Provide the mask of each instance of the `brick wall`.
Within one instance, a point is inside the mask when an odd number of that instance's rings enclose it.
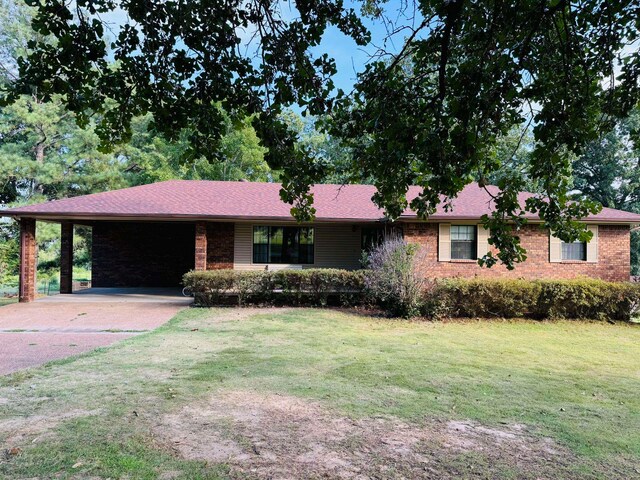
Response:
[[[628,226],[600,225],[598,237],[598,263],[574,262],[549,263],[549,241],[548,232],[542,230],[536,225],[525,226],[521,234],[521,244],[527,251],[527,260],[510,271],[503,266],[497,265],[489,269],[480,267],[475,261],[438,262],[438,223],[411,223],[405,225],[404,232],[407,242],[420,244],[424,248],[421,254],[422,270],[427,278],[462,277],[512,278],[538,279],[542,278],[555,279],[565,279],[586,276],[612,281],[628,281],[630,276],[630,230]]]
[[[233,223],[228,223],[210,222],[206,224],[207,244],[207,270],[224,269],[232,269],[234,262],[234,241],[235,229]]]
[[[72,293],[73,287],[73,244],[74,228],[73,224],[64,221],[61,225],[61,236],[60,259],[60,294],[68,294]]]
[[[94,287],[179,286],[183,273],[195,267],[195,225],[184,223],[148,223],[102,222],[93,226],[93,265],[92,278]],[[431,278],[456,277],[523,278],[574,278],[580,276],[588,276],[613,281],[627,281],[630,275],[630,234],[628,226],[599,225],[598,263],[575,262],[549,263],[549,234],[534,225],[526,226],[521,234],[522,244],[527,250],[528,259],[511,271],[500,265],[488,269],[479,267],[476,262],[438,262],[438,223],[406,223],[404,227],[405,240],[423,245],[422,270],[425,276]],[[233,268],[234,264],[234,223],[208,222],[206,226],[206,270]]]
[[[36,221],[33,219],[22,219],[20,222],[20,261],[19,284],[19,302],[30,302],[35,300],[36,294],[37,249],[36,234]]]
[[[195,264],[194,269],[199,271],[203,271],[207,269],[207,227],[205,222],[197,222],[195,225]]]
[[[179,286],[183,274],[194,268],[195,256],[195,225],[187,223],[157,223],[101,222],[93,225],[92,267],[92,287],[170,287]]]

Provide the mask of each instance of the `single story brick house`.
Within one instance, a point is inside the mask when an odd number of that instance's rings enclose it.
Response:
[[[528,250],[528,259],[511,272],[501,266],[481,268],[476,261],[489,250],[488,233],[479,223],[480,217],[492,210],[491,193],[497,193],[497,187],[481,188],[476,184],[469,184],[453,202],[451,210],[440,209],[426,221],[419,220],[414,212],[408,210],[391,226],[371,200],[375,188],[368,185],[317,185],[313,187],[317,216],[313,223],[298,225],[290,215],[290,207],[279,199],[280,184],[270,183],[172,180],[153,184],[65,199],[0,211],[0,215],[15,217],[21,224],[20,300],[29,302],[35,298],[36,255],[35,220],[61,223],[62,236],[61,257],[61,293],[71,293],[73,224],[92,226],[92,287],[143,287],[178,286],[184,273],[192,269],[201,270],[231,268],[240,270],[290,268],[360,268],[361,252],[392,228],[408,241],[420,244],[425,250],[421,267],[425,275],[432,278],[458,276],[528,278],[568,278],[586,276],[613,281],[626,281],[630,275],[630,229],[640,225],[640,215],[607,208],[584,220],[594,235],[590,243],[565,244],[539,227],[539,218],[532,215],[521,233],[522,244]],[[416,188],[409,191],[409,198],[418,194]],[[522,193],[522,202],[531,194]]]

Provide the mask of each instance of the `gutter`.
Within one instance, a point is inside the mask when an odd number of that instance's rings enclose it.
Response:
[[[242,222],[265,221],[274,222],[297,223],[293,217],[219,215],[215,216],[211,215],[201,215],[179,214],[168,215],[164,214],[143,214],[137,215],[116,213],[106,214],[90,214],[64,213],[36,212],[12,212],[10,213],[0,212],[0,216],[11,217],[18,220],[24,218],[28,218],[46,221],[71,220],[88,221],[189,221],[193,222],[200,221],[229,221]],[[327,217],[317,219],[312,222],[301,222],[304,223],[382,223],[385,218],[364,218],[360,217],[338,218]]]
[[[30,218],[38,220],[54,222],[61,221],[145,221],[150,222],[157,221],[189,221],[193,222],[200,221],[219,221],[250,222],[261,221],[291,223],[297,223],[293,217],[219,215],[165,214],[142,214],[136,215],[119,213],[103,214],[80,214],[73,212],[62,212],[58,213],[44,212],[9,212],[0,210],[0,217],[12,217],[18,220],[22,218]],[[437,215],[424,220],[408,216],[401,216],[395,223],[415,222],[420,223],[432,223],[460,221],[471,222],[480,222],[480,217],[458,216],[453,215],[445,217]],[[382,224],[390,221],[385,217],[375,218],[351,217],[347,218],[341,217],[323,217],[310,222],[302,222],[302,224],[325,223],[351,223]],[[633,231],[640,229],[640,224],[635,221],[615,219],[586,219],[584,223],[593,224],[630,225]],[[538,218],[526,218],[530,224],[537,224],[543,222]]]

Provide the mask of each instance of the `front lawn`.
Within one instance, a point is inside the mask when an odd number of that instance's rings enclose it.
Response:
[[[559,322],[555,323],[480,321],[429,323],[388,320],[328,310],[300,309],[189,309],[158,330],[87,355],[1,378],[0,388],[0,476],[15,477],[110,478],[309,478],[346,476],[384,478],[632,478],[640,471],[640,327],[621,324]]]

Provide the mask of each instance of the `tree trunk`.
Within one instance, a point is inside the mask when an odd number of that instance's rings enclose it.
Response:
[[[35,159],[40,165],[44,164],[45,150],[45,146],[44,142],[40,142],[36,144],[35,149]]]
[[[40,165],[44,165],[45,160],[46,140],[47,140],[45,135],[34,147],[35,158],[36,162]],[[43,185],[36,181],[35,189],[38,193],[42,194],[44,190]]]

